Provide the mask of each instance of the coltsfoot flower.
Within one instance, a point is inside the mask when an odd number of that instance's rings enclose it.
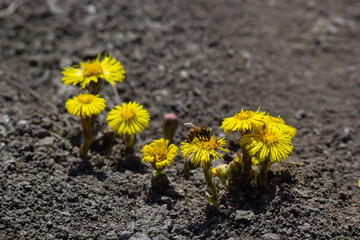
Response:
[[[264,120],[266,124],[272,125],[278,128],[285,133],[289,135],[290,135],[291,138],[294,138],[295,136],[297,131],[296,128],[292,127],[293,126],[286,125],[285,121],[279,116],[278,118],[273,117],[269,115],[268,115],[264,117]]]
[[[145,129],[148,125],[149,119],[150,121],[150,116],[148,112],[143,108],[143,106],[138,103],[129,101],[129,103],[123,103],[122,106],[115,106],[115,108],[111,109],[106,119],[111,129],[116,132],[120,135],[124,134],[127,135],[133,135],[136,133],[140,133],[142,129]]]
[[[123,67],[120,62],[110,56],[105,55],[103,59],[100,61],[101,54],[98,54],[97,58],[94,60],[80,63],[80,66],[78,65],[68,67],[62,72],[63,76],[62,80],[64,84],[70,84],[75,85],[80,84],[80,89],[84,88],[90,84],[90,82],[98,82],[99,79],[103,79],[107,81],[112,85],[116,85],[116,82],[122,82],[125,77],[124,75],[125,71]]]
[[[177,153],[178,148],[173,144],[169,144],[170,140],[166,140],[162,138],[158,140],[153,140],[153,142],[149,144],[144,146],[141,152],[142,152],[142,161],[151,163],[155,170],[159,171],[163,170],[166,166],[170,166],[173,161],[174,157],[178,154]]]
[[[192,163],[197,166],[199,165],[203,167],[211,162],[211,158],[215,160],[223,159],[223,155],[218,151],[229,152],[229,151],[223,147],[226,147],[227,145],[224,138],[217,138],[213,135],[210,139],[204,138],[196,138],[190,143],[186,142],[182,142],[181,150],[184,158],[186,159],[190,158]]]
[[[239,131],[242,134],[248,133],[252,131],[254,128],[260,126],[258,125],[263,125],[263,122],[261,121],[264,116],[265,112],[260,112],[260,107],[256,112],[248,110],[244,112],[243,108],[239,113],[236,113],[233,117],[225,118],[224,119],[220,128],[223,129],[226,134],[230,134],[235,131]]]
[[[266,125],[265,129],[259,132],[255,132],[252,134],[247,134],[242,137],[241,142],[241,146],[252,156],[259,160],[260,163],[265,161],[266,159],[270,159],[271,162],[278,162],[287,158],[292,151],[292,146],[291,137],[278,128],[274,126],[270,125]]]
[[[82,117],[89,116],[88,117],[100,114],[104,109],[105,107],[105,100],[98,95],[94,95],[86,93],[87,94],[80,94],[72,99],[68,99],[65,104],[67,111],[71,114],[75,116],[80,116],[78,115],[84,116]]]

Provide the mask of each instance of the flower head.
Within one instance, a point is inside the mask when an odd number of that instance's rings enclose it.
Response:
[[[98,95],[94,95],[86,93],[87,94],[80,94],[72,99],[68,99],[65,104],[66,108],[71,115],[77,116],[81,115],[82,116],[88,116],[97,115],[101,113],[104,110],[105,106],[105,100]]]
[[[166,166],[170,166],[173,161],[174,157],[178,154],[177,153],[178,148],[173,144],[169,144],[170,140],[166,140],[162,138],[158,140],[153,140],[153,142],[149,144],[144,146],[141,152],[142,152],[142,161],[146,162],[150,162],[157,171],[164,169]]]
[[[64,84],[71,84],[75,85],[80,84],[80,89],[84,88],[90,84],[90,82],[98,82],[98,79],[104,79],[112,85],[116,85],[116,81],[121,82],[123,81],[125,77],[124,75],[125,71],[123,67],[120,62],[110,56],[105,55],[101,62],[100,59],[101,54],[99,54],[95,60],[85,62],[81,62],[79,66],[68,67],[62,72],[63,76],[62,80]]]
[[[292,144],[290,136],[274,126],[270,125],[266,125],[265,129],[259,132],[256,131],[252,134],[247,134],[242,137],[241,142],[241,146],[245,148],[248,153],[256,158],[260,163],[265,161],[269,157],[271,162],[278,162],[282,159],[287,158],[292,151]]]
[[[293,127],[285,124],[285,122],[280,116],[277,118],[273,117],[269,115],[268,115],[264,117],[264,120],[265,124],[274,126],[290,136],[292,138],[294,138],[296,134],[297,131],[296,128]]]
[[[120,135],[123,134],[132,135],[136,133],[140,133],[142,129],[147,128],[150,117],[147,111],[143,109],[143,106],[135,102],[130,102],[128,103],[123,103],[122,106],[115,106],[115,108],[110,110],[106,119],[111,129],[116,132]]]
[[[210,139],[204,138],[200,138],[196,137],[191,143],[186,142],[182,142],[181,150],[184,158],[186,159],[190,158],[192,163],[197,166],[200,162],[200,166],[204,167],[206,163],[210,163],[211,157],[215,160],[222,159],[223,155],[219,151],[230,152],[223,147],[228,146],[223,138],[217,138],[213,135]]]
[[[220,128],[224,130],[225,133],[230,134],[234,131],[239,131],[242,135],[251,131],[256,127],[263,124],[262,119],[265,113],[263,112],[259,112],[260,108],[255,112],[250,110],[244,111],[243,109],[238,113],[236,113],[233,117],[225,118],[224,119]]]

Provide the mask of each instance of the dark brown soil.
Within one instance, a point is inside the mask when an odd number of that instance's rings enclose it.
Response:
[[[360,175],[360,107],[360,2],[356,0],[335,1],[275,0],[262,1],[218,0],[160,0],[130,1],[26,0],[13,14],[0,18],[0,235],[0,239],[288,239],[360,239],[360,189],[357,185]],[[162,117],[164,113],[175,112],[182,123],[192,121],[211,127],[217,135],[222,134],[219,127],[223,118],[231,116],[242,108],[255,110],[259,105],[273,116],[282,115],[287,123],[299,129],[294,141],[294,151],[286,163],[273,168],[273,191],[266,193],[244,193],[239,196],[228,196],[220,185],[221,201],[217,208],[209,206],[204,197],[206,188],[201,171],[193,170],[189,180],[185,180],[182,173],[183,159],[178,155],[175,165],[165,171],[174,189],[162,194],[151,193],[152,170],[143,164],[136,169],[126,164],[120,155],[120,139],[110,154],[93,148],[90,154],[90,164],[81,161],[77,156],[81,140],[81,128],[79,120],[68,114],[64,106],[65,100],[77,93],[77,88],[63,85],[61,81],[61,70],[65,67],[96,56],[100,52],[106,52],[121,60],[127,73],[126,82],[116,85],[122,101],[134,100],[144,105],[151,115],[149,127],[141,133],[136,149],[136,153],[154,138],[162,137]],[[110,84],[104,84],[101,94],[107,101],[107,111],[117,103]],[[99,116],[97,137],[107,130],[104,112]],[[188,131],[181,126],[174,140],[178,146]],[[0,1],[0,8],[6,8],[13,0]]]

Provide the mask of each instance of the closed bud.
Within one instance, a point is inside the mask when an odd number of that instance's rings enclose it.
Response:
[[[173,113],[169,113],[164,115],[163,128],[164,139],[172,141],[173,138],[175,134],[178,124],[178,120],[177,116]]]
[[[226,164],[222,164],[218,165],[215,169],[216,174],[213,175],[216,176],[221,180],[222,184],[226,187],[228,186],[228,165]]]
[[[228,172],[229,176],[233,181],[239,177],[242,170],[242,167],[240,163],[234,160],[235,161],[230,162],[228,169]]]

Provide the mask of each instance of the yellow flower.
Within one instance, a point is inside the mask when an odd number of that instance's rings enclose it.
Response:
[[[258,159],[260,163],[265,161],[269,157],[271,162],[278,162],[282,159],[287,158],[292,151],[292,144],[290,136],[279,129],[275,127],[270,125],[266,125],[265,129],[259,132],[255,131],[253,134],[247,134],[242,137],[241,142],[241,146],[253,156]]]
[[[297,131],[296,128],[293,127],[285,124],[285,122],[280,116],[277,118],[273,117],[269,115],[268,115],[264,117],[265,124],[273,125],[274,126],[282,131],[287,134],[290,135],[291,138],[294,138],[296,134]]]
[[[90,82],[98,82],[98,79],[104,79],[112,85],[116,85],[116,81],[121,82],[123,81],[125,77],[124,75],[125,71],[121,63],[111,56],[106,56],[106,54],[101,62],[100,59],[101,54],[98,54],[97,58],[94,60],[80,63],[80,66],[77,65],[72,67],[68,67],[62,72],[63,76],[62,80],[64,84],[71,84],[75,85],[80,84],[80,89],[84,88],[90,84]]]
[[[193,165],[197,166],[200,162],[200,166],[204,167],[206,163],[209,163],[212,157],[215,160],[222,159],[223,155],[217,151],[220,150],[226,152],[230,152],[223,147],[228,146],[223,138],[217,138],[213,135],[210,139],[202,138],[196,138],[190,143],[186,142],[182,142],[181,150],[184,158],[186,159],[190,158]]]
[[[142,129],[147,128],[150,117],[147,111],[143,109],[143,106],[135,102],[130,102],[128,103],[123,103],[122,106],[115,106],[115,108],[110,110],[106,119],[111,129],[121,135],[121,134],[132,135],[136,133],[140,133]]]
[[[240,131],[241,134],[249,133],[250,132],[255,128],[260,126],[263,125],[262,118],[263,118],[265,113],[263,112],[259,112],[260,108],[255,112],[250,110],[244,111],[243,109],[238,113],[236,113],[233,117],[225,118],[224,119],[220,128],[224,130],[225,133],[230,134],[234,131]]]
[[[65,104],[67,111],[71,114],[75,116],[88,116],[97,115],[101,113],[104,110],[105,106],[105,100],[98,95],[94,95],[86,93],[87,94],[80,94],[72,99],[68,99]]]
[[[142,152],[142,161],[151,163],[155,169],[159,171],[163,169],[167,166],[170,166],[173,161],[174,157],[178,154],[177,153],[178,148],[173,144],[168,145],[170,140],[166,140],[162,138],[158,140],[153,140],[153,142],[149,144],[144,146],[141,152]]]

